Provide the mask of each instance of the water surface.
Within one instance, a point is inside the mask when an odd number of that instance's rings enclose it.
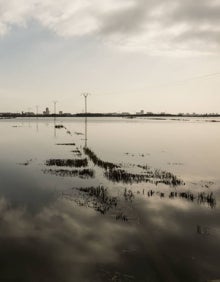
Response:
[[[206,119],[166,120],[111,118],[89,118],[86,123],[83,118],[27,119],[0,120],[1,139],[0,144],[0,281],[51,281],[55,282],[92,281],[208,281],[220,279],[220,224],[219,220],[220,182],[219,168],[220,164],[220,123]],[[166,184],[164,180],[152,177],[146,181],[127,182],[122,179],[118,181],[106,177],[107,170],[83,152],[85,147],[89,148],[99,160],[119,166],[116,170],[121,170],[130,175],[146,175],[157,172],[157,176],[166,172],[182,181],[179,185]],[[83,167],[46,166],[48,160],[86,159],[89,166]],[[87,169],[93,171],[93,177],[78,172]],[[100,186],[106,194],[96,194]],[[75,170],[77,175],[68,175],[69,170]],[[67,171],[67,174],[60,174],[60,170]],[[56,129],[54,125],[64,125]],[[56,145],[69,143],[74,145]]]

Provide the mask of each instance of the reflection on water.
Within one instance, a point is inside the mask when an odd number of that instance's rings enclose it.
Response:
[[[87,126],[88,128],[87,122],[88,124],[87,117],[86,115],[85,120],[85,143],[84,148],[87,148],[87,139],[88,141],[87,137],[88,139],[87,133],[88,135],[88,130]]]
[[[112,119],[42,119],[0,121],[1,136],[0,143],[0,249],[0,281],[58,281],[66,282],[79,281],[211,281],[220,279],[219,263],[220,259],[219,186],[220,182],[219,173],[220,157],[218,147],[220,135],[219,123],[209,123],[201,121],[164,121]],[[114,173],[114,179],[106,177]],[[129,181],[122,180],[129,177]]]

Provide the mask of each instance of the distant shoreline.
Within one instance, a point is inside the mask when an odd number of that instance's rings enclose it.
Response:
[[[50,114],[52,115],[47,115],[37,114],[39,115],[31,114],[25,114],[7,113],[3,113],[1,114],[0,115],[0,119],[11,119],[16,118],[35,117],[44,118],[65,117],[69,118],[78,117],[113,117],[111,118],[119,117],[131,119],[143,117],[154,118],[205,118],[216,118],[220,117],[220,114],[169,114],[137,114],[111,114],[91,113],[86,114],[82,113],[78,114],[66,114],[58,115]]]

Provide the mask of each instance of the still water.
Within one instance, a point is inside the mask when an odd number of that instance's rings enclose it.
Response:
[[[87,120],[74,118],[42,119],[27,119],[0,120],[0,281],[32,282],[115,281],[205,281],[220,281],[220,149],[220,123],[198,118],[177,120],[108,118],[91,118]]]

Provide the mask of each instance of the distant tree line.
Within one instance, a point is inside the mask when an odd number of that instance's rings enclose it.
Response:
[[[109,117],[125,117],[129,118],[142,117],[220,117],[220,114],[216,113],[207,113],[203,114],[191,113],[193,114],[187,113],[172,114],[170,113],[155,113],[137,114],[133,114],[125,113],[127,114],[121,113],[86,113],[88,114],[83,113],[79,113],[73,114],[69,113],[57,114],[51,114],[47,115],[43,114],[37,114],[30,112],[15,113],[7,112],[3,112],[5,113],[0,113],[0,118],[6,118],[27,117],[59,117]]]

